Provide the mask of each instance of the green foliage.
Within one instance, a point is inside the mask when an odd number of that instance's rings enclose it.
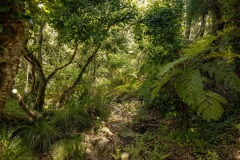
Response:
[[[194,40],[190,45],[186,46],[187,47],[183,49],[183,52],[184,54],[192,57],[197,56],[200,54],[202,54],[206,53],[213,48],[213,43],[218,37],[219,39],[219,37],[211,35],[209,35],[200,39]]]
[[[33,123],[33,125],[26,126],[21,133],[21,137],[23,138],[23,142],[34,152],[39,154],[42,153],[47,153],[50,149],[53,144],[61,137],[61,135],[52,124],[48,122],[43,119]]]
[[[203,93],[204,95],[203,86],[203,80],[204,80],[201,76],[200,71],[198,70],[188,69],[190,70],[186,70],[176,81],[176,90],[180,98],[186,103],[190,106],[192,106],[197,103],[196,102],[199,96],[200,97]]]
[[[55,111],[53,119],[51,121],[52,125],[60,132],[63,137],[67,137],[72,135],[70,134],[81,132],[90,128],[94,125],[96,121],[105,120],[110,114],[110,110],[108,106],[108,100],[106,94],[106,90],[107,89],[102,86],[93,87],[95,86],[86,85],[88,86],[83,86],[79,87],[77,92],[73,94],[66,104],[61,110],[57,111]]]
[[[155,3],[147,10],[145,26],[146,24],[147,26],[146,34],[153,36],[152,40],[153,44],[157,45],[161,44],[164,48],[169,50],[172,46],[175,47],[174,45],[178,42],[180,42],[179,39],[179,33],[181,25],[181,23],[180,25],[182,15],[181,9],[181,5],[178,4],[180,3],[176,3],[168,4],[165,6],[160,3]]]
[[[27,149],[27,148],[22,145],[22,141],[20,137],[15,133],[17,129],[17,128],[10,127],[2,123],[1,122],[0,128],[1,126],[0,133],[0,154],[1,160],[13,160],[11,159],[20,160],[29,160],[34,157],[31,157]]]
[[[209,37],[198,40],[200,42],[195,42],[192,46],[185,50],[184,49],[185,54],[183,57],[176,60],[165,65],[160,67],[156,73],[156,78],[159,80],[152,85],[152,89],[151,93],[152,100],[156,99],[159,92],[167,83],[171,82],[171,85],[175,87],[175,91],[181,100],[189,106],[193,110],[197,112],[204,119],[211,120],[219,120],[224,112],[224,106],[228,104],[226,100],[226,95],[215,89],[213,87],[211,84],[213,81],[219,85],[224,87],[229,90],[238,91],[239,93],[240,85],[240,80],[238,76],[234,73],[234,69],[230,63],[231,62],[224,60],[229,57],[222,56],[218,56],[226,52],[221,53],[220,51],[217,57],[211,56],[207,57],[206,55],[212,55],[210,50],[213,42],[215,41],[216,37]],[[232,58],[237,57],[233,55],[235,54],[229,53]],[[204,58],[205,63],[202,63]],[[216,52],[213,53],[216,55]]]
[[[58,160],[63,159],[68,160],[72,159],[81,160],[85,160],[86,158],[86,149],[83,141],[84,141],[83,137],[80,135],[76,135],[78,136],[74,136],[68,139],[65,139],[61,140],[54,144],[51,151],[53,155],[53,158]]]
[[[64,146],[65,156],[66,158],[64,159],[71,160],[69,159],[83,160],[87,159],[86,150],[83,145],[84,144],[81,144],[83,140],[84,139],[78,138],[74,138],[76,139],[71,139],[67,141],[67,142]]]
[[[158,64],[165,61],[172,60],[178,56],[178,52],[181,45],[181,29],[182,9],[182,5],[180,1],[176,1],[172,2],[154,2],[150,5],[148,7],[140,16],[140,23],[134,26],[134,30],[135,38],[138,40],[139,48],[148,54],[148,63],[154,64]]]
[[[150,117],[145,112],[141,112],[136,118],[143,117],[140,120],[142,126],[143,125],[147,128],[147,132],[143,134],[139,134],[131,143],[126,145],[124,149],[117,153],[117,155],[121,155],[121,153],[128,153],[130,158],[134,159],[144,159],[148,158],[153,159],[192,159],[233,159],[235,150],[222,148],[220,147],[225,146],[231,147],[229,146],[233,145],[238,145],[237,138],[240,132],[234,127],[236,122],[229,119],[224,121],[216,122],[206,122],[205,120],[195,119],[193,126],[185,130],[179,129],[179,121],[171,120],[167,120],[158,116],[154,118],[153,122],[149,122],[147,118],[145,119],[144,117]],[[148,123],[142,123],[146,121]]]
[[[21,109],[17,101],[11,98],[9,98],[6,103],[5,108],[3,110],[4,116],[7,118],[14,120],[27,120],[28,118],[28,117],[25,112]]]
[[[72,104],[68,104],[67,106],[68,107],[56,112],[52,120],[52,125],[56,127],[54,128],[59,132],[62,137],[67,137],[71,136],[71,134],[82,131],[85,129],[92,127],[93,121],[92,121],[90,116],[83,107],[82,109],[81,106],[76,105],[76,103],[72,102]],[[73,101],[72,97],[70,100]]]
[[[198,113],[201,114],[203,119],[212,120],[210,119],[217,120],[223,115],[224,110],[222,104],[227,104],[227,101],[221,96],[216,93],[212,92],[208,91],[210,92],[206,92],[202,95],[201,95],[199,99],[196,103],[197,103],[196,105],[198,108]]]
[[[124,147],[124,151],[130,154],[131,158],[136,159],[144,159],[148,158],[154,160],[161,160],[165,159],[170,156],[170,154],[165,152],[168,148],[169,146],[158,142],[154,143],[153,140],[153,139],[157,137],[152,136],[154,135],[144,134],[145,135],[136,137],[136,141],[135,144],[128,145],[125,149]]]
[[[234,73],[233,69],[233,65],[229,64],[224,64],[224,62],[219,62],[215,61],[214,63],[208,63],[204,65],[203,70],[208,72],[210,77],[215,79],[217,83],[223,83],[224,86],[229,89],[235,91],[239,92],[240,90],[240,79],[236,73]]]
[[[123,1],[116,0],[112,1],[102,1],[96,2],[88,0],[86,1],[80,1],[76,0],[70,2],[66,1],[62,1],[61,4],[62,4],[52,15],[54,26],[59,32],[62,37],[62,41],[67,42],[73,40],[79,40],[84,42],[88,39],[94,39],[95,42],[99,42],[103,40],[107,33],[109,27],[117,23],[122,22],[131,18],[132,13],[133,9],[128,4]]]

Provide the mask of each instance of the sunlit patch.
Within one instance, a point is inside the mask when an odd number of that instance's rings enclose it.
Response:
[[[39,5],[38,3],[38,7],[42,9],[44,6],[44,5],[40,3]]]
[[[18,92],[17,89],[13,89],[12,92],[12,93],[16,94]]]

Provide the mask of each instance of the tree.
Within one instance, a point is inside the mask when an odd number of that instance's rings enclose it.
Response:
[[[20,57],[22,52],[24,48],[25,38],[25,23],[23,18],[24,12],[24,5],[23,1],[1,1],[0,4],[0,10],[1,14],[0,23],[0,45],[1,49],[0,54],[1,57],[0,64],[0,115],[1,115],[7,99],[12,89],[14,83],[14,79],[17,74],[20,61]]]
[[[61,40],[66,41],[77,40],[81,42],[87,42],[94,48],[91,55],[89,57],[79,73],[75,81],[68,87],[64,90],[59,99],[58,106],[62,106],[63,100],[64,102],[67,96],[76,86],[80,81],[85,71],[89,64],[93,61],[95,57],[102,45],[102,43],[108,36],[111,27],[120,23],[122,23],[132,18],[132,8],[123,2],[117,0],[115,1],[101,1],[97,2],[93,1],[79,2],[80,1],[63,2],[64,8],[62,8],[53,16],[55,22],[54,26],[64,38]],[[78,18],[81,17],[81,19]]]

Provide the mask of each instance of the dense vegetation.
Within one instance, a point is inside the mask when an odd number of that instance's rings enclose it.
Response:
[[[0,2],[0,118],[1,122],[0,137],[0,159],[6,160],[17,159],[64,159],[91,159],[85,143],[85,135],[93,132],[98,135],[104,123],[108,122],[110,117],[120,111],[134,116],[130,126],[135,136],[117,136],[127,143],[120,144],[112,150],[108,157],[101,157],[99,152],[99,159],[205,159],[240,159],[240,28],[240,0],[172,0],[166,1],[154,0],[150,1],[106,0],[5,0]],[[108,135],[113,133],[105,130]]]

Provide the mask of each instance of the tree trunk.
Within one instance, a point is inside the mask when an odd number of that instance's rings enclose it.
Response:
[[[11,19],[10,15],[8,14],[2,14],[0,24],[2,24],[5,30],[9,33],[11,33],[7,35],[5,34],[0,34],[0,47],[4,50],[0,52],[0,115],[1,115],[7,99],[12,89],[14,83],[14,79],[17,74],[20,61],[20,56],[23,49],[25,37],[24,24],[24,22],[20,20]],[[20,9],[16,7],[12,7],[13,11],[16,12],[20,13]]]
[[[190,38],[191,28],[192,23],[191,19],[187,19],[186,24],[185,34],[185,38],[188,39]]]
[[[40,85],[38,91],[37,99],[35,105],[34,104],[34,109],[40,112],[44,111],[43,110],[44,103],[45,97],[45,95],[47,84],[45,79],[40,81]]]
[[[185,21],[186,26],[185,33],[185,38],[188,39],[190,38],[191,29],[192,23],[192,18],[189,14],[188,11],[189,13],[188,9],[189,11],[189,1],[185,1],[186,15],[185,19],[186,23]]]

